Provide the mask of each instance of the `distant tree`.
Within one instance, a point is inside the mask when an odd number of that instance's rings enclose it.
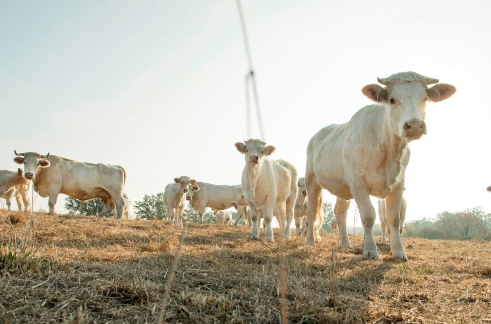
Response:
[[[91,215],[98,215],[104,208],[104,204],[100,198],[84,201],[79,200],[68,196],[65,200],[65,204],[64,206],[70,214]],[[113,213],[110,213],[104,216],[107,217],[113,217]],[[128,198],[124,192],[123,195],[127,200]]]
[[[167,212],[163,200],[163,192],[152,195],[144,195],[143,200],[135,202],[134,206],[135,214],[137,218],[146,219],[157,219],[161,220],[165,218],[167,220]]]
[[[324,214],[324,221],[322,225],[321,229],[328,232],[332,232],[331,227],[330,225],[331,221],[335,216],[333,212],[333,207],[331,203],[322,202],[322,210]]]

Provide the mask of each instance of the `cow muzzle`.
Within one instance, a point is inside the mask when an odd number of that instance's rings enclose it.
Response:
[[[259,157],[256,155],[251,155],[249,158],[249,162],[257,164],[259,161]]]
[[[190,201],[191,199],[191,197],[190,196],[186,196],[186,200]]]
[[[31,180],[33,179],[33,173],[25,173],[25,175],[24,175],[26,179]]]
[[[426,134],[426,125],[424,121],[422,120],[417,119],[413,119],[403,124],[403,129],[404,129],[403,133],[403,137],[405,137],[411,140],[415,140],[420,138],[422,135]]]

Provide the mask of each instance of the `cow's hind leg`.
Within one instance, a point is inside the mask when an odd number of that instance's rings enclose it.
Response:
[[[338,243],[340,248],[351,248],[350,241],[347,232],[346,222],[347,216],[347,212],[350,204],[350,200],[346,200],[342,198],[337,197],[334,209],[334,213],[336,220],[337,227],[336,228],[336,232],[339,233]]]
[[[285,205],[286,209],[286,221],[285,236],[286,238],[290,238],[291,234],[291,224],[293,219],[294,211],[294,206],[296,198],[296,191],[294,196],[292,192],[286,201]]]

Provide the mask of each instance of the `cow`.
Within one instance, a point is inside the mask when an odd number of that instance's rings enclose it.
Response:
[[[3,196],[6,200],[7,207],[10,212],[13,198],[15,197],[17,204],[19,212],[23,211],[29,211],[30,207],[30,200],[29,196],[30,186],[30,182],[26,185],[18,185],[13,187],[4,194]]]
[[[216,223],[219,224],[227,225],[231,225],[232,217],[231,213],[229,211],[219,210],[215,210],[216,219]]]
[[[378,78],[378,82],[386,87],[375,84],[366,85],[362,90],[363,94],[377,103],[362,108],[356,112],[348,122],[340,125],[334,124],[323,128],[315,134],[309,142],[307,150],[306,177],[305,175],[309,203],[307,215],[309,219],[315,219],[318,210],[321,206],[321,192],[324,188],[337,197],[334,211],[337,221],[339,233],[339,247],[351,247],[346,228],[346,215],[350,200],[354,198],[359,209],[365,233],[363,255],[375,259],[379,258],[372,231],[376,216],[374,208],[369,199],[370,195],[386,200],[387,218],[390,230],[390,248],[393,257],[407,261],[399,230],[399,217],[406,170],[410,153],[407,143],[420,138],[426,133],[425,110],[427,101],[438,102],[446,99],[455,93],[455,87],[448,84],[437,84],[439,80],[426,77],[414,72],[401,72],[386,78]],[[315,246],[313,226],[309,226],[306,241],[308,245]]]
[[[199,222],[203,224],[203,217],[206,207],[218,210],[224,210],[233,207],[237,208],[237,204],[240,200],[242,195],[242,189],[241,185],[217,185],[204,182],[197,182],[186,194],[186,200],[188,200],[193,208],[199,213]],[[194,188],[200,188],[197,190]]]
[[[124,186],[126,181],[126,172],[123,167],[119,166],[99,163],[98,164],[83,162],[79,162],[54,155],[41,155],[34,152],[18,153],[14,150],[15,156],[14,161],[19,164],[24,164],[25,179],[33,180],[33,189],[42,197],[49,197],[49,214],[55,214],[55,207],[58,194],[64,194],[76,199],[83,201],[99,198],[104,202],[104,208],[98,216],[103,216],[108,214],[116,207],[118,220],[122,216],[124,204],[123,195]]]
[[[381,241],[382,244],[386,244],[386,233],[388,229],[389,231],[389,236],[390,234],[390,229],[388,226],[388,224],[386,216],[386,212],[385,199],[379,199],[378,204],[378,209],[379,217],[381,225],[381,230],[382,234]],[[405,218],[407,206],[407,204],[406,200],[402,197],[400,209],[399,220],[399,231],[401,235],[401,239],[402,239],[402,235],[403,225]]]
[[[297,236],[305,235],[307,232],[308,220],[306,216],[307,212],[308,203],[304,177],[300,177],[297,182],[298,190],[294,210],[294,214],[296,230]],[[315,221],[316,237],[316,241],[320,242],[321,238],[319,233],[323,223],[324,219],[324,215],[321,208]]]
[[[337,233],[338,231],[337,223],[336,218],[337,217],[333,217],[330,222],[330,227],[333,233]]]
[[[187,176],[183,176],[174,178],[174,182],[167,185],[165,189],[163,198],[167,211],[170,223],[178,225],[182,223],[181,217],[183,211],[185,207],[186,194],[192,189],[199,191],[200,189],[198,185],[196,180],[192,179]],[[175,222],[173,221],[175,216]]]
[[[13,197],[15,196],[18,204],[19,211],[22,211],[22,200],[24,200],[25,211],[29,210],[29,202],[28,193],[30,186],[30,181],[25,178],[23,170],[19,167],[17,172],[6,170],[0,170],[0,196],[6,199],[7,208],[10,212],[11,208],[11,202]]]
[[[491,192],[491,186],[489,186],[488,188],[487,186],[487,191]]]
[[[239,142],[235,143],[236,149],[245,156],[245,165],[242,176],[242,187],[246,202],[250,210],[252,222],[252,228],[251,239],[259,239],[259,231],[258,220],[263,216],[265,224],[265,239],[268,241],[274,241],[274,236],[271,224],[273,214],[278,217],[281,232],[285,238],[289,238],[291,234],[290,226],[293,219],[293,209],[297,192],[297,172],[294,166],[283,160],[273,160],[268,158],[275,150],[275,146],[269,145],[258,139],[250,139],[244,142]]]
[[[249,208],[246,202],[245,197],[242,193],[241,198],[237,204],[237,217],[235,223],[233,224],[237,227],[243,216],[244,218],[245,224],[248,226],[252,226],[252,222],[249,210]]]

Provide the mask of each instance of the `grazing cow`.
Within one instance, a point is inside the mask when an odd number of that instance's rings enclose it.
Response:
[[[49,197],[49,213],[54,214],[58,194],[62,193],[76,199],[83,201],[99,198],[104,202],[104,208],[98,216],[103,216],[108,214],[116,207],[118,220],[122,216],[124,207],[123,192],[126,179],[126,171],[120,166],[111,165],[99,163],[98,164],[79,162],[50,154],[42,155],[33,152],[21,153],[14,152],[17,156],[13,159],[16,163],[24,165],[25,178],[33,181],[33,189],[42,197]]]
[[[382,234],[381,241],[382,244],[386,244],[386,233],[388,229],[389,231],[389,239],[390,237],[390,228],[388,227],[388,223],[386,217],[386,212],[385,199],[379,199],[378,204],[378,209],[379,217],[381,224],[381,230]],[[401,235],[401,239],[402,239],[402,235],[403,225],[405,218],[407,206],[407,203],[403,196],[402,198],[399,217],[399,231]]]
[[[259,230],[258,221],[262,216],[266,225],[265,230],[265,239],[268,241],[273,241],[274,237],[271,224],[273,213],[278,219],[281,233],[288,239],[291,235],[290,225],[293,219],[293,209],[297,192],[296,179],[297,181],[297,172],[294,166],[287,162],[282,160],[273,160],[266,157],[275,152],[275,147],[257,139],[250,139],[245,142],[239,142],[235,143],[236,150],[245,155],[245,165],[242,176],[242,186],[245,198],[250,210],[252,222],[253,223],[251,236],[253,240],[259,238]]]
[[[215,210],[216,219],[216,223],[218,224],[231,225],[232,217],[231,213],[229,211],[219,210]]]
[[[234,224],[236,226],[237,226],[242,218],[243,216],[245,222],[247,226],[252,226],[252,222],[249,210],[249,208],[247,205],[244,195],[241,195],[241,198],[237,204],[237,218]]]
[[[346,215],[350,199],[354,198],[359,208],[362,222],[365,231],[363,255],[377,260],[378,254],[372,231],[376,216],[375,211],[369,199],[369,195],[386,199],[387,218],[390,229],[390,249],[394,257],[407,260],[399,231],[399,216],[405,177],[405,170],[409,161],[408,143],[426,134],[425,109],[427,101],[437,102],[447,99],[457,90],[450,84],[437,84],[429,89],[428,86],[439,81],[411,72],[403,72],[378,80],[384,87],[374,84],[365,86],[362,91],[367,97],[378,103],[363,108],[356,112],[347,123],[339,125],[333,124],[318,131],[309,142],[307,151],[306,182],[308,197],[308,218],[313,220],[321,204],[321,191],[324,187],[338,198],[334,210],[338,225],[340,247],[351,247],[346,228]],[[306,243],[310,245],[315,245],[313,226],[309,226]]]
[[[22,203],[21,199],[24,199],[25,210],[27,211],[29,208],[29,202],[28,193],[30,185],[30,181],[25,178],[24,175],[23,170],[19,168],[17,172],[5,170],[0,170],[0,197],[6,198],[6,202],[9,212],[11,209],[11,202],[13,197],[15,196],[18,204],[19,211],[22,211]]]
[[[186,194],[186,200],[188,200],[193,208],[198,211],[199,217],[199,222],[203,223],[203,216],[207,207],[217,210],[222,210],[237,206],[237,204],[240,200],[242,195],[242,187],[239,185],[216,185],[204,182],[197,182],[197,184],[190,189]],[[198,187],[198,191],[194,189]]]
[[[166,186],[164,193],[163,199],[166,206],[169,219],[170,223],[174,225],[174,215],[176,219],[175,224],[177,225],[182,223],[181,219],[182,213],[185,207],[186,194],[191,190],[190,186],[195,188],[196,192],[200,190],[199,186],[196,185],[197,181],[186,176],[182,176],[178,178],[174,178],[175,183],[171,183]]]
[[[4,194],[3,196],[6,200],[7,207],[10,212],[11,208],[12,200],[15,196],[19,212],[23,211],[29,211],[30,207],[30,200],[29,196],[30,186],[30,182],[26,185],[18,185],[13,187]]]
[[[337,223],[336,218],[337,217],[333,217],[330,222],[330,227],[332,231],[332,232],[337,233],[338,231]]]

